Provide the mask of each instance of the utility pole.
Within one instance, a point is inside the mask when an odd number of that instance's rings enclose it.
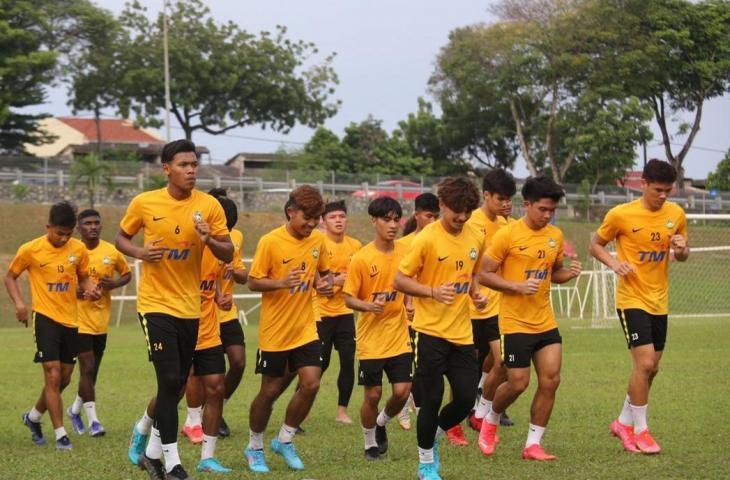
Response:
[[[169,4],[169,0],[163,0],[163,39],[164,61],[164,77],[165,99],[165,119],[166,141],[171,142],[171,119],[170,115],[171,107],[170,84],[169,58],[168,39],[168,20],[167,11]]]

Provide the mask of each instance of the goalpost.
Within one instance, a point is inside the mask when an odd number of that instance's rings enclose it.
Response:
[[[689,243],[691,250],[690,256],[687,262],[677,262],[670,256],[669,279],[669,318],[687,318],[730,317],[730,295],[727,286],[730,269],[730,214],[687,214]],[[593,258],[593,266],[591,288],[591,326],[598,328],[618,326],[615,304],[617,282],[614,272]]]

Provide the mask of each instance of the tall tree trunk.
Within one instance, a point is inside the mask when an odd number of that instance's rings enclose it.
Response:
[[[558,87],[557,82],[553,82],[551,96],[552,96],[548,121],[546,127],[545,138],[546,154],[548,158],[551,169],[553,180],[560,185],[562,182],[560,169],[555,158],[554,139],[554,125],[557,114],[558,94]]]
[[[529,172],[532,177],[537,176],[537,170],[533,161],[530,155],[523,129],[522,128],[522,122],[514,99],[510,99],[510,107],[513,120],[515,127],[516,133],[518,137],[521,150],[523,157],[524,158]]]
[[[101,161],[102,159],[102,145],[101,122],[101,118],[100,109],[97,103],[94,107],[95,125],[96,129],[97,143],[96,147],[98,160]]]

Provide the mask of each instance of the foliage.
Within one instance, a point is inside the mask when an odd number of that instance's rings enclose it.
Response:
[[[163,188],[167,186],[168,182],[167,176],[163,174],[151,174],[153,175],[146,176],[144,180],[144,190],[146,191],[155,190]]]
[[[20,183],[14,183],[12,187],[11,192],[12,196],[15,200],[20,202],[24,200],[29,192],[29,188],[26,184]]]
[[[712,188],[724,191],[730,191],[730,149],[718,164],[715,171],[708,174],[707,181],[707,188]]]
[[[77,156],[72,164],[70,185],[72,189],[76,189],[79,184],[83,184],[86,190],[88,196],[90,208],[94,208],[94,204],[99,187],[105,186],[108,188],[112,188],[112,180],[109,165],[105,164],[95,154],[90,154],[83,156]]]

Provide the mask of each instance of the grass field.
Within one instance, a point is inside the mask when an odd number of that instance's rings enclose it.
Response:
[[[650,427],[664,448],[658,456],[631,455],[622,451],[618,442],[608,434],[608,423],[619,413],[630,361],[618,328],[600,329],[573,328],[579,324],[566,320],[560,325],[564,341],[564,356],[562,382],[544,445],[560,459],[544,465],[519,459],[525,436],[532,389],[509,410],[518,425],[500,430],[503,440],[493,458],[483,458],[475,445],[475,432],[467,431],[470,447],[442,446],[442,476],[447,479],[514,478],[542,478],[609,479],[634,478],[678,479],[697,478],[730,478],[727,413],[730,409],[730,397],[727,385],[730,358],[727,354],[730,335],[726,319],[682,319],[671,322],[667,351],[651,397]],[[111,331],[97,392],[99,414],[109,433],[99,440],[72,434],[73,452],[57,452],[52,446],[38,447],[31,444],[28,430],[21,423],[20,414],[30,408],[41,388],[41,369],[31,362],[33,351],[32,331],[10,327],[1,331],[0,348],[4,355],[0,370],[3,387],[0,391],[0,423],[2,427],[0,479],[142,479],[146,476],[127,462],[126,453],[129,431],[153,391],[154,378],[151,366],[146,360],[144,342],[138,327],[124,326]],[[404,432],[393,422],[389,426],[391,448],[382,462],[366,463],[362,456],[362,435],[359,425],[341,426],[334,421],[336,363],[325,376],[318,399],[306,424],[307,433],[294,441],[308,469],[301,473],[288,472],[280,458],[266,452],[272,472],[266,479],[414,479],[417,459],[415,431]],[[255,478],[247,471],[242,454],[247,438],[248,406],[258,388],[258,379],[249,367],[239,390],[227,407],[225,415],[234,435],[219,442],[217,457],[236,471],[224,478]],[[183,462],[192,471],[198,460],[200,449],[180,439]],[[266,435],[267,444],[282,422],[284,400],[277,405]],[[362,389],[356,386],[350,408],[350,415],[357,421]],[[249,345],[255,345],[256,329],[252,326],[245,327]],[[53,435],[47,415],[42,422],[47,438]],[[64,394],[66,404],[73,399],[75,383]],[[253,348],[248,349],[249,365],[253,365]],[[214,478],[200,474],[195,478]],[[291,390],[281,398],[289,399]],[[183,403],[179,415],[184,418]]]

